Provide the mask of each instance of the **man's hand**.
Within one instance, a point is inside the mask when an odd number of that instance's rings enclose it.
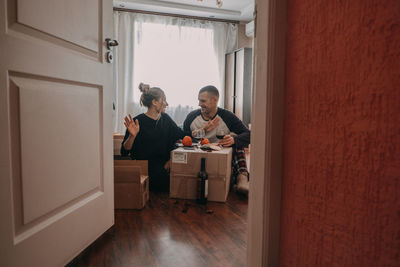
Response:
[[[124,124],[125,126],[128,130],[131,135],[135,137],[138,133],[140,129],[138,120],[136,119],[134,122],[133,120],[130,114],[129,113],[129,117],[127,116],[126,115]]]
[[[204,128],[205,131],[208,132],[212,130],[218,126],[220,119],[219,117],[215,117],[215,118],[207,123]]]
[[[225,135],[224,138],[218,143],[224,147],[228,147],[232,146],[235,142],[233,137],[230,135]]]

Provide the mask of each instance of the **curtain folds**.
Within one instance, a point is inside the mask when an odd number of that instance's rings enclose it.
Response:
[[[190,110],[194,109],[198,90],[204,85],[213,84],[220,90],[220,105],[224,98],[225,62],[225,54],[236,49],[237,39],[237,25],[228,23],[206,21],[183,18],[132,13],[128,12],[114,11],[114,37],[120,44],[114,52],[114,107],[114,132],[124,133],[123,118],[128,114],[137,115],[144,110],[138,106],[138,99],[141,95],[136,85],[140,82],[148,83],[152,86],[160,86],[166,93],[170,106],[166,111],[179,125]],[[202,67],[203,63],[208,65]]]
[[[119,12],[114,12],[114,39],[119,41],[119,46],[115,49],[114,54],[115,61],[113,66],[114,72],[114,115],[114,132],[125,133],[125,127],[123,123],[124,118],[129,112],[128,108],[130,103],[133,102],[133,75],[134,45],[134,26],[132,14]]]

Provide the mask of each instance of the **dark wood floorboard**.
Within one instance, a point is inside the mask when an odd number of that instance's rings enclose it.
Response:
[[[247,197],[230,192],[226,203],[209,202],[207,209],[214,211],[208,214],[204,206],[198,205],[193,201],[189,201],[170,199],[167,193],[150,193],[150,201],[142,211],[129,210],[115,210],[115,225],[111,228],[71,262],[66,267],[85,266],[171,266],[175,267],[218,266],[245,266],[246,262],[247,220]]]

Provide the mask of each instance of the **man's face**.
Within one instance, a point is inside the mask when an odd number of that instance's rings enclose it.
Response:
[[[198,97],[199,103],[200,108],[201,106],[201,112],[204,114],[208,115],[216,110],[218,101],[218,98],[215,96],[206,92],[202,92],[204,93],[200,93]]]

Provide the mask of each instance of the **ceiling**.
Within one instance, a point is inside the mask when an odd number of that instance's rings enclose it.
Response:
[[[223,4],[220,9],[216,4],[216,0],[205,0],[201,1],[197,0],[123,0],[125,1],[114,0],[114,7],[131,9],[154,12],[175,14],[191,16],[204,17],[247,22],[251,21],[253,17],[254,0],[222,0]]]

